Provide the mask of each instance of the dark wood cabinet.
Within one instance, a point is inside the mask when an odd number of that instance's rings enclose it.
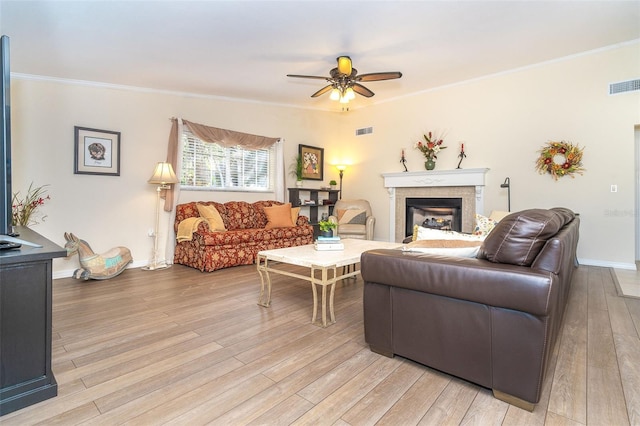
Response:
[[[297,187],[295,188],[288,188],[289,194],[289,201],[293,207],[297,207],[308,208],[309,211],[301,210],[300,214],[308,216],[311,224],[314,228],[314,236],[319,235],[319,228],[318,224],[319,220],[318,212],[325,212],[329,215],[333,214],[334,206],[338,199],[340,190],[324,189],[317,189]],[[323,200],[328,200],[326,205]]]
[[[62,248],[27,228],[19,228],[20,238],[43,246],[39,248],[23,245],[20,249],[4,250],[0,251],[0,416],[9,413],[57,395],[57,384],[51,369],[52,310],[52,258],[66,256],[66,251]]]

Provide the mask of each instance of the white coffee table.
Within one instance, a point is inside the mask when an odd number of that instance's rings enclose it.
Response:
[[[269,308],[271,301],[271,283],[270,272],[298,278],[312,282],[313,302],[312,324],[316,322],[318,301],[317,292],[317,285],[322,286],[321,308],[322,314],[322,327],[335,323],[334,302],[335,283],[339,280],[358,275],[360,270],[350,270],[343,267],[359,263],[361,254],[368,250],[384,248],[399,248],[403,244],[367,240],[343,239],[344,250],[328,251],[319,251],[315,249],[313,244],[308,245],[260,251],[257,256],[257,268],[261,281],[261,289],[258,305]],[[304,275],[275,268],[279,264],[295,265],[310,268],[310,275]],[[329,305],[330,323],[327,323],[327,289],[330,285]],[[342,268],[340,275],[338,275],[337,268]],[[266,280],[266,293],[265,290],[265,278]]]

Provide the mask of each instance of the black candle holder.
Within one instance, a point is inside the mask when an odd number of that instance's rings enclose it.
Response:
[[[466,155],[463,150],[461,150],[459,155],[457,156],[461,159],[460,160],[457,166],[457,169],[461,169],[461,164],[464,158],[466,158]]]

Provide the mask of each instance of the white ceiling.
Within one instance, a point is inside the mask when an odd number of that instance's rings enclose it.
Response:
[[[403,77],[398,80],[365,83],[376,95],[369,99],[359,96],[350,105],[355,108],[466,80],[515,69],[625,42],[640,39],[640,1],[316,1],[108,1],[22,1],[0,0],[0,32],[11,37],[11,65],[13,73],[79,80],[332,110],[339,110],[338,102],[329,101],[328,95],[313,99],[309,96],[323,86],[324,81],[288,78],[285,74],[328,75],[338,55],[350,55],[359,73],[402,71]]]

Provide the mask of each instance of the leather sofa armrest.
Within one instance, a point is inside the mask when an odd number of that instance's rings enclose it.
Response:
[[[520,266],[493,263],[483,259],[454,257],[420,254],[399,250],[379,249],[363,253],[361,257],[361,274],[364,281],[386,285],[494,306],[526,312],[540,316],[549,315],[554,308],[550,304],[552,288],[560,281],[557,276],[546,271]]]

